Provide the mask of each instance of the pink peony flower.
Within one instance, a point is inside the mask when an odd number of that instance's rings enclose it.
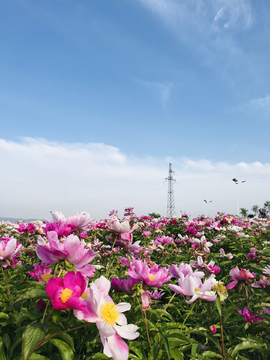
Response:
[[[7,238],[1,238],[0,243],[0,261],[1,265],[5,268],[9,266],[14,266],[16,261],[15,256],[19,253],[22,248],[22,246],[16,239],[11,237],[11,238],[5,237]]]
[[[147,291],[142,290],[141,293],[142,306],[142,310],[145,311],[149,310],[151,307],[151,297],[149,292]]]
[[[253,273],[252,273],[248,270],[243,269],[239,270],[239,269],[236,265],[230,272],[231,277],[233,281],[226,286],[227,289],[231,289],[235,287],[240,281],[246,282],[252,279],[257,275]]]
[[[220,250],[220,257],[227,257],[231,260],[233,257],[231,253],[225,254],[225,252],[221,247]]]
[[[81,242],[78,236],[70,235],[60,243],[56,232],[48,232],[47,235],[48,243],[40,237],[38,241],[39,245],[37,247],[36,251],[38,256],[44,263],[49,264],[56,264],[60,260],[66,259],[70,261],[74,266],[76,270],[81,272],[84,276],[89,277],[94,277],[95,268],[89,264],[95,257],[97,253],[94,252],[90,249],[86,249],[86,244],[83,239]]]
[[[170,280],[172,276],[168,275],[168,269],[164,268],[158,268],[160,267],[156,264],[150,268],[149,269],[148,265],[140,260],[134,260],[131,264],[130,262],[130,267],[127,272],[128,275],[137,280],[145,282],[145,284],[155,287],[161,287],[162,285]]]
[[[216,301],[216,293],[213,291],[211,291],[212,286],[214,286],[217,282],[213,274],[207,279],[206,279],[204,283],[201,282],[201,278],[194,274],[185,276],[182,273],[178,281],[178,286],[173,284],[168,285],[171,290],[185,296],[193,296],[187,303],[188,304],[192,303],[199,298],[209,301]]]
[[[268,266],[270,265],[266,266],[263,272],[264,273],[266,274],[270,274],[270,266]]]
[[[144,231],[142,234],[143,237],[151,236],[151,232],[149,231]]]
[[[156,288],[155,290],[151,292],[147,290],[148,295],[149,293],[150,298],[156,300],[161,299],[161,298],[164,294],[164,292],[160,291],[159,292]]]
[[[201,278],[204,276],[204,272],[196,270],[195,270],[194,274],[190,264],[182,263],[178,265],[180,266],[174,265],[169,265],[168,268],[171,275],[176,278],[180,278],[180,276],[181,272],[184,276],[191,275],[191,276],[196,273],[196,277],[197,276]]]
[[[126,343],[122,339],[122,337],[129,340],[133,340],[140,335],[137,333],[138,327],[132,324],[127,324],[126,318],[122,313],[130,309],[132,307],[127,303],[121,303],[117,305],[114,304],[112,298],[108,295],[110,288],[110,282],[104,277],[102,276],[91,284],[89,288],[86,291],[86,295],[83,300],[86,306],[83,310],[74,310],[74,315],[80,320],[84,320],[92,323],[96,323],[100,333],[100,337],[104,348],[103,353],[109,357],[113,357],[114,360],[127,360],[129,355],[129,349]]]
[[[59,310],[74,309],[81,310],[86,306],[82,299],[80,299],[84,292],[86,287],[86,282],[84,278],[80,272],[69,271],[64,277],[63,279],[58,277],[52,278],[49,280],[46,286],[46,291],[47,295],[51,298],[51,303],[54,309]]]
[[[115,232],[120,233],[124,233],[129,232],[131,231],[129,223],[130,222],[126,220],[121,223],[116,215],[113,215],[108,222],[108,229]]]

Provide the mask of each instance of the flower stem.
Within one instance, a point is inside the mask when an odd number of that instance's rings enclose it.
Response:
[[[168,303],[164,308],[163,310],[166,311],[169,305],[172,301],[176,294],[175,292],[170,299]]]
[[[192,312],[195,305],[195,302],[194,302],[192,307],[186,317],[181,327],[181,331],[182,330],[185,323],[189,316]]]
[[[146,311],[142,312],[144,313],[144,319],[146,328],[147,336],[150,348],[151,350],[151,344],[149,334],[147,323]]]
[[[145,324],[147,334],[148,342],[151,350],[152,345],[151,347],[151,344],[149,334],[148,328],[147,324],[146,311],[144,311],[143,312],[142,307],[138,299],[137,297],[137,299],[138,303],[141,310],[142,314]]]
[[[49,300],[47,300],[46,308],[45,308],[43,316],[41,323],[42,323],[43,325],[44,321],[46,314],[49,303]]]
[[[223,360],[226,360],[225,355],[225,350],[224,341],[223,328],[223,324],[222,317],[220,314],[220,326],[221,332],[222,346]]]
[[[107,267],[106,274],[106,276],[109,276],[107,274],[109,274],[109,270],[111,266],[111,262],[110,261]],[[110,253],[111,256],[113,254],[113,250],[115,245],[116,239],[116,237],[115,237],[111,251],[111,255]]]
[[[46,337],[45,339],[41,340],[33,350],[32,353],[43,345],[44,342],[53,337],[60,334],[66,333],[72,331],[77,330],[84,327],[91,325],[92,325],[92,323],[88,323],[86,324],[85,324],[75,328],[64,330],[53,334]]]

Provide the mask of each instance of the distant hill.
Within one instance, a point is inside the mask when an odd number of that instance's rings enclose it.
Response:
[[[5,217],[1,217],[0,215],[0,221],[5,221],[16,222],[18,221],[29,222],[27,223],[32,222],[37,220],[46,221],[43,219],[33,219],[35,218],[29,219],[17,218]]]

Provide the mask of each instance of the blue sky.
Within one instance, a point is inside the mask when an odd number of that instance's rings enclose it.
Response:
[[[0,1],[0,115],[1,123],[0,142],[2,197],[0,216],[33,216],[46,217],[48,210],[89,211],[95,217],[103,217],[114,207],[134,206],[139,214],[154,211],[166,214],[166,183],[162,183],[168,172],[168,163],[172,162],[177,174],[175,189],[176,211],[188,211],[195,216],[205,211],[203,198],[213,199],[212,216],[217,211],[235,212],[233,177],[247,178],[246,190],[239,192],[240,206],[249,208],[256,203],[262,206],[263,202],[270,199],[269,189],[270,167],[269,163],[270,77],[270,4],[268,0],[126,0],[30,1]]]

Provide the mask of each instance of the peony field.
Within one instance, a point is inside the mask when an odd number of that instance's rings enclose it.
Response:
[[[130,359],[153,360],[186,360],[209,359],[238,360],[270,360],[270,218],[244,218],[219,212],[214,218],[203,215],[193,219],[187,214],[171,217],[161,217],[155,213],[144,216],[136,216],[133,208],[127,208],[122,219],[116,210],[111,211],[107,218],[99,221],[93,219],[86,212],[66,217],[60,212],[52,212],[50,221],[14,222],[0,221],[0,360],[88,360],[103,359],[126,360]]]

